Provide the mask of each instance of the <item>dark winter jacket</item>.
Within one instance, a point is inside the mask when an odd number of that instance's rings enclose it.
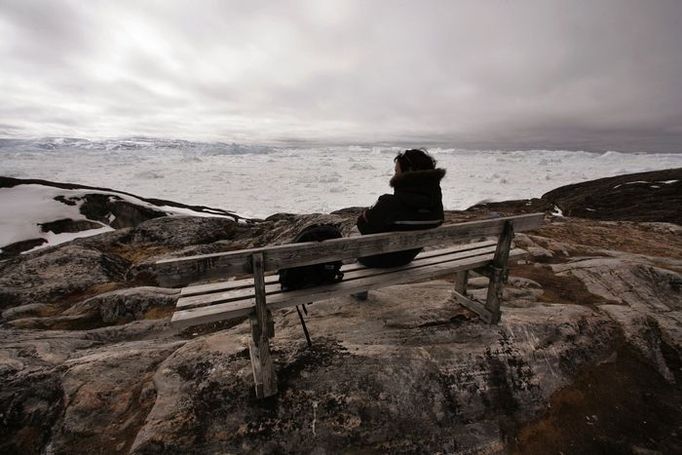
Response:
[[[438,227],[444,219],[440,181],[445,176],[445,169],[439,169],[414,171],[397,174],[391,179],[390,184],[394,189],[394,194],[385,194],[380,197],[375,205],[364,211],[357,221],[357,227],[362,234],[423,229]],[[404,265],[412,261],[421,249],[408,250],[360,258],[359,262],[370,267],[392,267]]]

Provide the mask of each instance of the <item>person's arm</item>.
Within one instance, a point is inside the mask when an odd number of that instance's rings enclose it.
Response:
[[[372,207],[364,210],[357,220],[357,227],[362,234],[368,234],[391,231],[390,227],[395,218],[394,201],[394,196],[389,194],[383,194]]]

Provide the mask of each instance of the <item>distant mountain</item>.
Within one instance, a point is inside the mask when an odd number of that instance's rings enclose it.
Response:
[[[166,149],[174,150],[181,149],[199,151],[209,154],[240,154],[267,153],[273,150],[270,146],[219,142],[202,142],[174,139],[162,139],[146,137],[135,137],[111,139],[91,140],[82,138],[62,137],[46,137],[33,139],[22,139],[0,138],[0,152],[4,149],[14,151],[54,151],[79,149],[83,150],[114,151],[124,150],[129,151],[149,149],[161,150]]]

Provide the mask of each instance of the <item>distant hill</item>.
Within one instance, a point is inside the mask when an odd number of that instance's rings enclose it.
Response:
[[[657,222],[667,222],[682,225],[682,168],[621,175],[583,182],[560,187],[546,193],[540,198],[531,199],[481,203],[471,207],[464,212],[453,213],[449,218],[452,222],[464,219],[471,219],[481,216],[489,216],[495,213],[505,215],[543,211],[559,215],[597,220]]]
[[[564,186],[553,190],[543,195],[541,199],[547,203],[556,206],[567,216],[605,220],[616,220],[662,222],[668,222],[682,225],[682,168],[622,175]]]

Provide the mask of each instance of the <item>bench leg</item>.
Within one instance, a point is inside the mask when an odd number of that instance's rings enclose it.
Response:
[[[455,280],[455,291],[464,296],[466,296],[467,292],[468,275],[468,271],[464,270],[456,273]]]
[[[484,322],[491,323],[492,315],[489,310],[485,307],[483,303],[479,302],[461,294],[455,290],[454,293],[454,297],[455,301],[461,305],[477,314]]]
[[[490,281],[488,287],[485,307],[489,310],[492,316],[490,323],[495,324],[499,323],[501,316],[500,305],[502,298],[503,284],[507,268],[507,263],[511,246],[512,239],[514,235],[513,224],[511,221],[507,221],[503,231],[499,238],[495,254],[491,266]]]
[[[296,310],[298,314],[301,325],[309,348],[313,346],[312,345],[309,333],[302,314],[300,310],[298,305],[296,305]],[[304,311],[307,315],[307,311],[305,305],[305,304],[302,305]]]
[[[486,307],[484,304],[467,296],[467,289],[468,275],[469,271],[465,270],[466,271],[457,272],[455,279],[454,300],[461,305],[477,314],[481,319],[487,323],[491,322],[493,315]]]
[[[270,352],[269,339],[267,335],[267,331],[261,331],[256,316],[250,318],[251,324],[252,336],[249,342],[249,352],[252,366],[255,388],[257,398],[263,398],[277,394],[277,385]]]
[[[497,324],[500,320],[501,316],[500,305],[502,298],[503,285],[502,280],[502,270],[498,268],[493,268],[492,271],[488,287],[485,307],[489,310],[492,316],[489,322],[492,324]]]
[[[252,335],[249,345],[250,354],[254,378],[255,388],[257,398],[264,398],[277,394],[277,384],[270,352],[269,339],[274,336],[274,326],[271,312],[266,308],[263,257],[262,253],[252,255],[256,303],[256,311],[250,318]]]
[[[469,310],[474,312],[482,319],[488,323],[491,316],[488,310],[480,303],[472,299],[467,296],[468,270],[457,272],[456,273],[455,277],[454,296],[455,301]]]

